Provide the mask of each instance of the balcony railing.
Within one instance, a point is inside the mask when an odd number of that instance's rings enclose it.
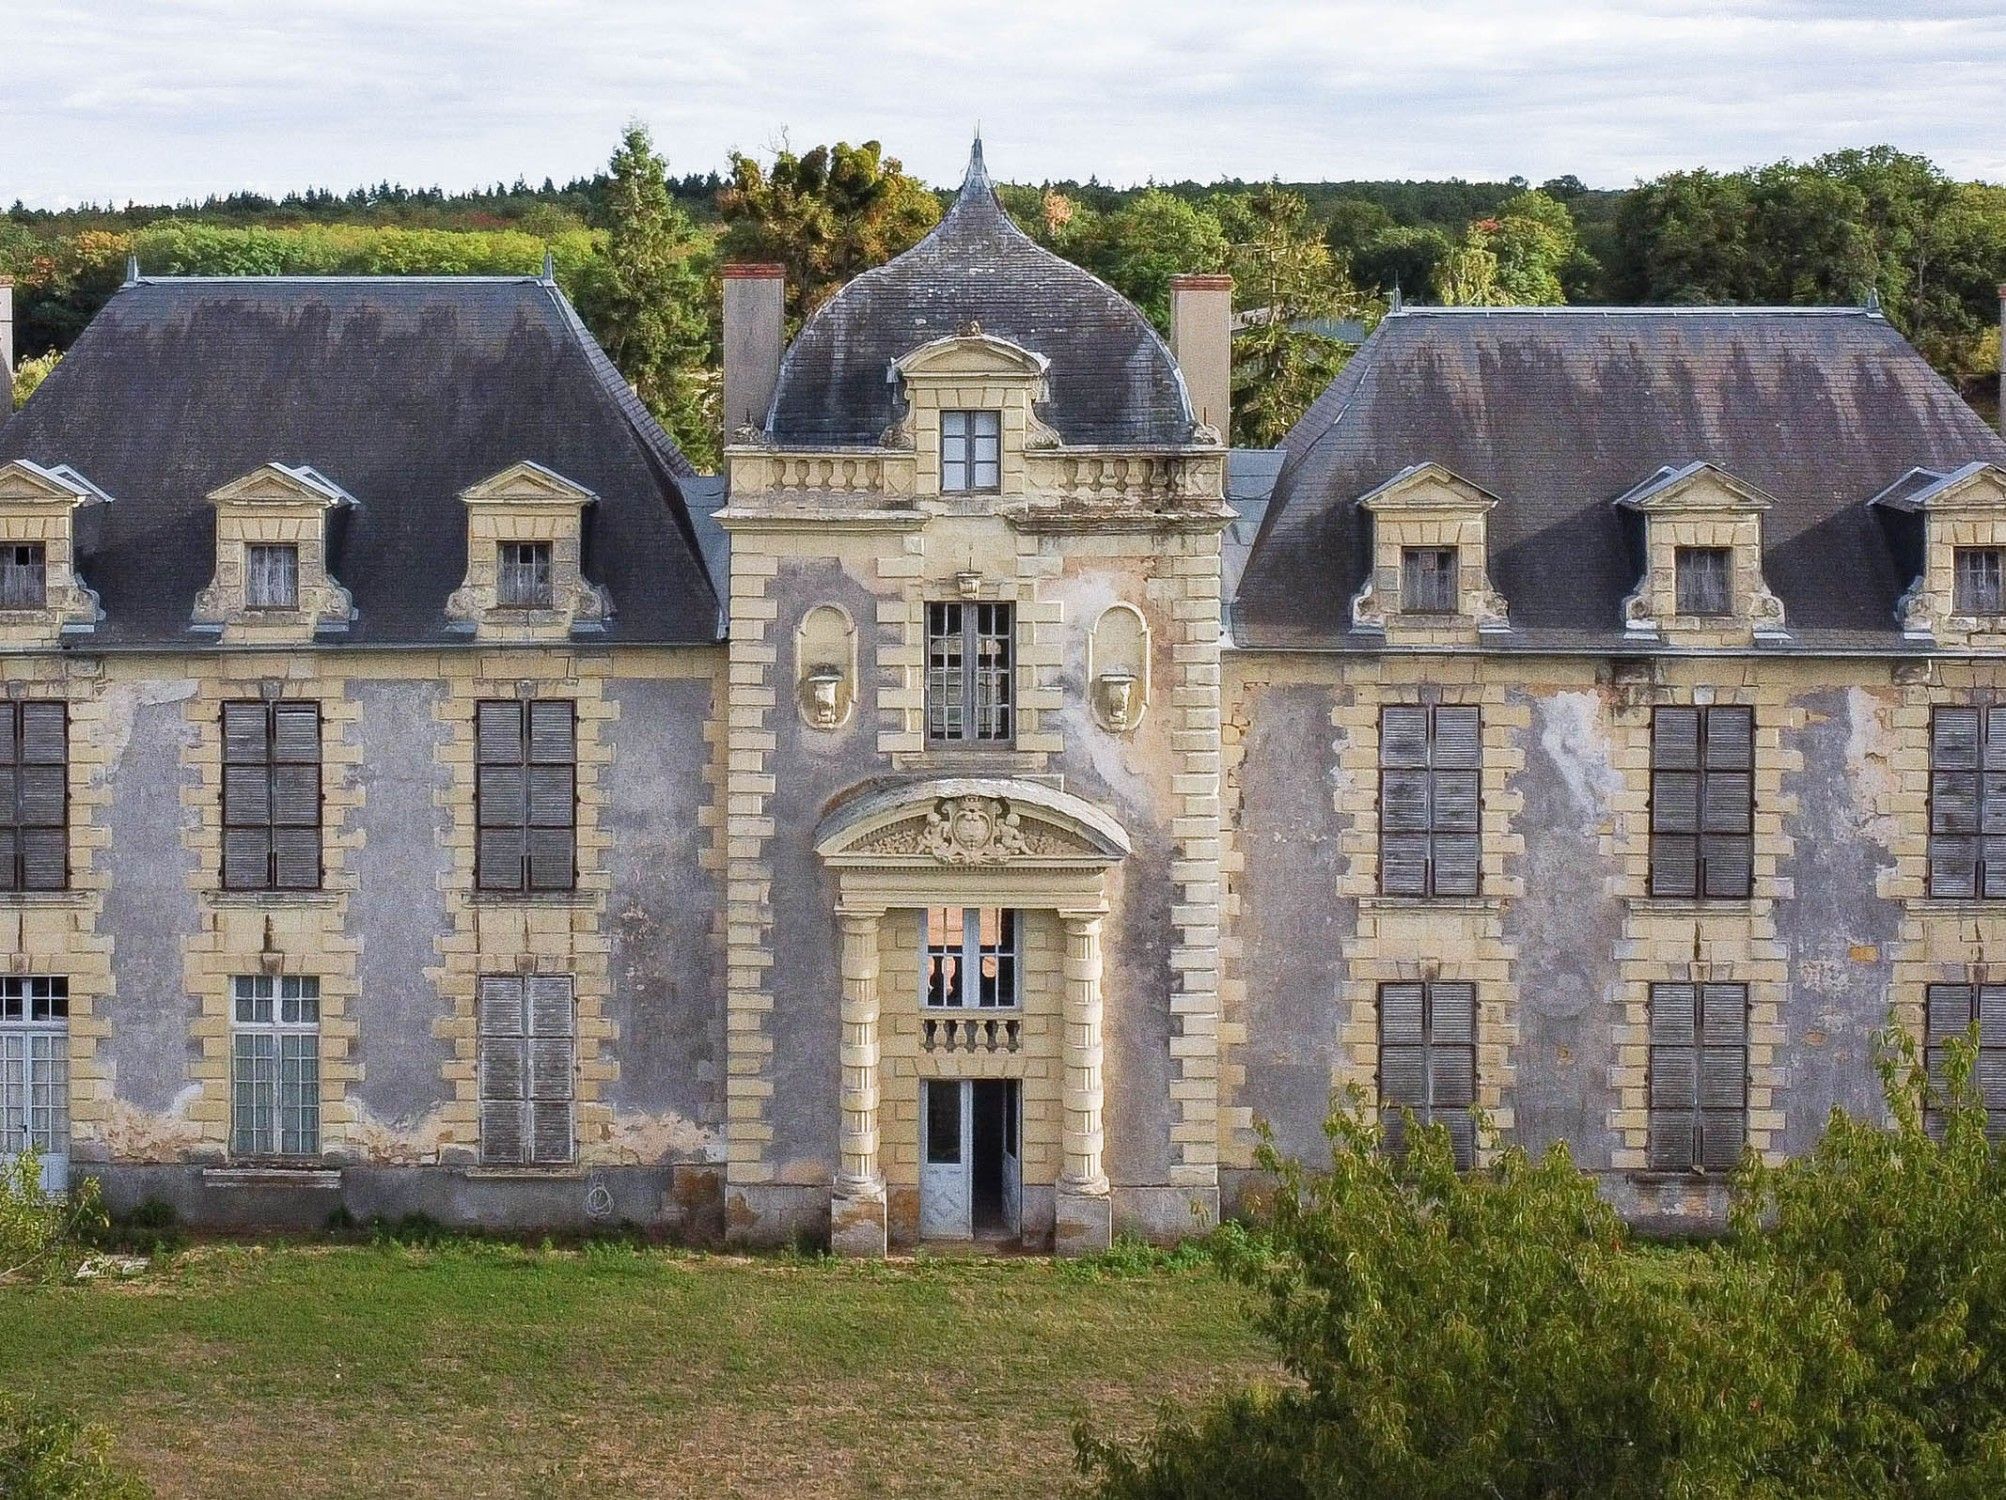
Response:
[[[1021,1047],[1021,1015],[991,1010],[964,1010],[928,1009],[922,1019],[922,1046],[927,1052],[1014,1053]]]

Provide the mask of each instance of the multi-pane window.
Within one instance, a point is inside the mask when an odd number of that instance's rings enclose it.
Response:
[[[1943,898],[2006,898],[2006,707],[1939,707],[1933,713],[1930,788],[1929,887],[1931,896]]]
[[[238,701],[223,705],[223,884],[226,889],[316,889],[321,883],[321,740],[319,704],[301,701]]]
[[[1991,616],[2006,614],[2006,582],[2002,582],[2002,562],[2006,562],[2006,552],[1998,548],[1976,547],[1955,548],[1953,576],[1953,612],[1958,615]]]
[[[927,604],[927,656],[926,713],[929,742],[1010,742],[1014,731],[1014,608],[1008,603],[941,603]]]
[[[298,608],[298,547],[291,544],[251,544],[246,549],[245,600],[248,609],[292,610]]]
[[[245,975],[233,978],[232,1095],[232,1151],[241,1156],[315,1156],[320,1150],[319,979],[301,976]]]
[[[1381,889],[1388,894],[1462,896],[1478,893],[1480,857],[1479,806],[1481,750],[1479,709],[1468,705],[1396,705],[1382,709],[1380,747],[1381,787]]]
[[[1737,705],[1704,708],[1660,707],[1654,713],[1652,737],[1650,887],[1652,896],[1746,898],[1752,892],[1753,748],[1752,710]]]
[[[69,1148],[68,1054],[67,1024],[69,1005],[67,978],[39,976],[0,976],[0,1160],[16,1157],[33,1148],[45,1161],[45,1187],[60,1188],[60,1175],[48,1173],[48,1159],[67,1156]]]
[[[1731,613],[1731,549],[1723,547],[1678,547],[1675,553],[1675,588],[1677,613],[1683,616],[1726,615]]]
[[[941,486],[944,493],[994,491],[1000,487],[1000,413],[993,410],[945,411],[941,414]]]
[[[570,700],[531,700],[484,700],[477,705],[476,819],[478,832],[477,885],[487,891],[565,891],[575,884],[576,768],[574,705]]]
[[[67,746],[66,705],[58,701],[21,701],[0,704],[0,890],[59,890],[67,886]]]
[[[481,1158],[490,1165],[562,1165],[574,1160],[575,1024],[571,976],[485,975],[479,981],[479,1074]]]
[[[1457,982],[1406,982],[1382,984],[1379,989],[1379,1089],[1382,1121],[1389,1150],[1405,1149],[1404,1110],[1420,1124],[1440,1123],[1448,1129],[1458,1166],[1468,1168],[1473,1161],[1476,1058],[1476,1001],[1474,984]]]
[[[932,1008],[1008,1008],[1021,1004],[1021,915],[1013,909],[944,907],[924,911],[923,1005]]]
[[[1647,1161],[1651,1170],[1675,1172],[1729,1172],[1737,1166],[1747,1134],[1747,986],[1728,983],[1662,983],[1649,986],[1649,1101]]]
[[[1458,583],[1458,557],[1456,548],[1430,547],[1409,547],[1402,551],[1402,613],[1454,614],[1459,612]]]
[[[8,543],[0,546],[0,609],[17,610],[38,610],[46,607],[46,549],[42,543]]]
[[[550,542],[503,542],[498,545],[497,606],[509,609],[549,609],[554,607],[553,550]]]
[[[1987,1112],[1987,1134],[1995,1140],[2006,1138],[2006,984],[1930,984],[1926,990],[1927,1063],[1931,1080],[1940,1092],[1946,1084],[1946,1042],[1968,1039],[1974,1024],[1977,1029],[1977,1056],[1972,1082]],[[1941,1114],[1932,1104],[1932,1123],[1940,1123]]]

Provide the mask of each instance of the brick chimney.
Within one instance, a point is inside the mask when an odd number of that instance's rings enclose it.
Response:
[[[1216,429],[1224,440],[1230,437],[1232,277],[1221,274],[1181,274],[1172,277],[1170,297],[1170,347],[1182,371],[1196,421]]]
[[[723,266],[723,328],[724,442],[733,443],[741,427],[763,428],[778,376],[782,353],[785,281],[785,266],[769,263],[736,263]]]
[[[12,277],[0,276],[0,384],[11,386],[11,378],[14,368],[13,287]],[[0,416],[4,416],[7,403],[0,399]]]

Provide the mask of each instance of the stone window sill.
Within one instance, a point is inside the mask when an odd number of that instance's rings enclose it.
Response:
[[[1421,896],[1374,893],[1359,898],[1358,905],[1361,911],[1408,911],[1417,912],[1440,911],[1499,912],[1506,903],[1502,896]]]
[[[60,890],[14,890],[0,891],[0,908],[29,908],[36,907],[69,908],[87,905],[96,893],[87,889],[68,888]]]
[[[901,752],[894,757],[899,770],[972,776],[991,775],[1002,776],[1021,775],[1039,770],[1048,758],[1045,753],[991,745],[970,745],[965,748],[939,744],[920,751]]]
[[[1627,1181],[1638,1186],[1663,1186],[1729,1188],[1732,1179],[1730,1174],[1696,1171],[1638,1170],[1625,1173]]]
[[[207,893],[208,900],[215,906],[281,909],[295,907],[321,908],[336,905],[346,892],[324,888],[308,890],[258,890],[216,889]]]
[[[577,909],[594,907],[599,893],[575,889],[567,891],[541,891],[531,892],[476,890],[469,894],[469,903],[476,907]]]
[[[1996,913],[2006,917],[2006,898],[1970,897],[1926,897],[1906,899],[1903,903],[1904,910],[1909,912],[1953,914],[1965,916]]]
[[[324,1190],[339,1190],[342,1179],[341,1169],[305,1164],[275,1164],[204,1167],[201,1178],[205,1186],[224,1188],[250,1188],[264,1186],[300,1187]]]
[[[1626,898],[1626,906],[1632,913],[1670,915],[1719,915],[1748,914],[1768,905],[1768,898],[1745,897],[1699,898],[1634,896]]]
[[[566,1181],[583,1180],[589,1175],[586,1169],[576,1164],[545,1166],[468,1166],[460,1169],[460,1175],[470,1180],[521,1180]]]

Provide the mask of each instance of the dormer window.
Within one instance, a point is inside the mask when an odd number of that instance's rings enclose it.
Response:
[[[259,544],[246,547],[246,607],[252,609],[292,611],[298,609],[299,591],[299,548],[293,544]]]
[[[1405,613],[1451,615],[1459,612],[1458,563],[1456,548],[1410,547],[1402,551],[1402,608]]]
[[[0,610],[40,610],[46,606],[46,548],[41,543],[18,543],[0,546]]]
[[[952,410],[941,413],[941,486],[943,493],[995,492],[1000,488],[1001,412],[993,410]]]
[[[549,610],[554,604],[553,551],[550,542],[504,542],[499,545],[497,584],[497,604],[499,608]]]
[[[1955,550],[1954,566],[1953,607],[1955,614],[1966,616],[1999,616],[2006,613],[2006,586],[2002,586],[2002,560],[2006,560],[2006,549],[1986,547],[1960,547]]]
[[[1724,616],[1732,613],[1732,549],[1727,547],[1702,547],[1686,546],[1676,548],[1675,573],[1676,612],[1682,616]]]

